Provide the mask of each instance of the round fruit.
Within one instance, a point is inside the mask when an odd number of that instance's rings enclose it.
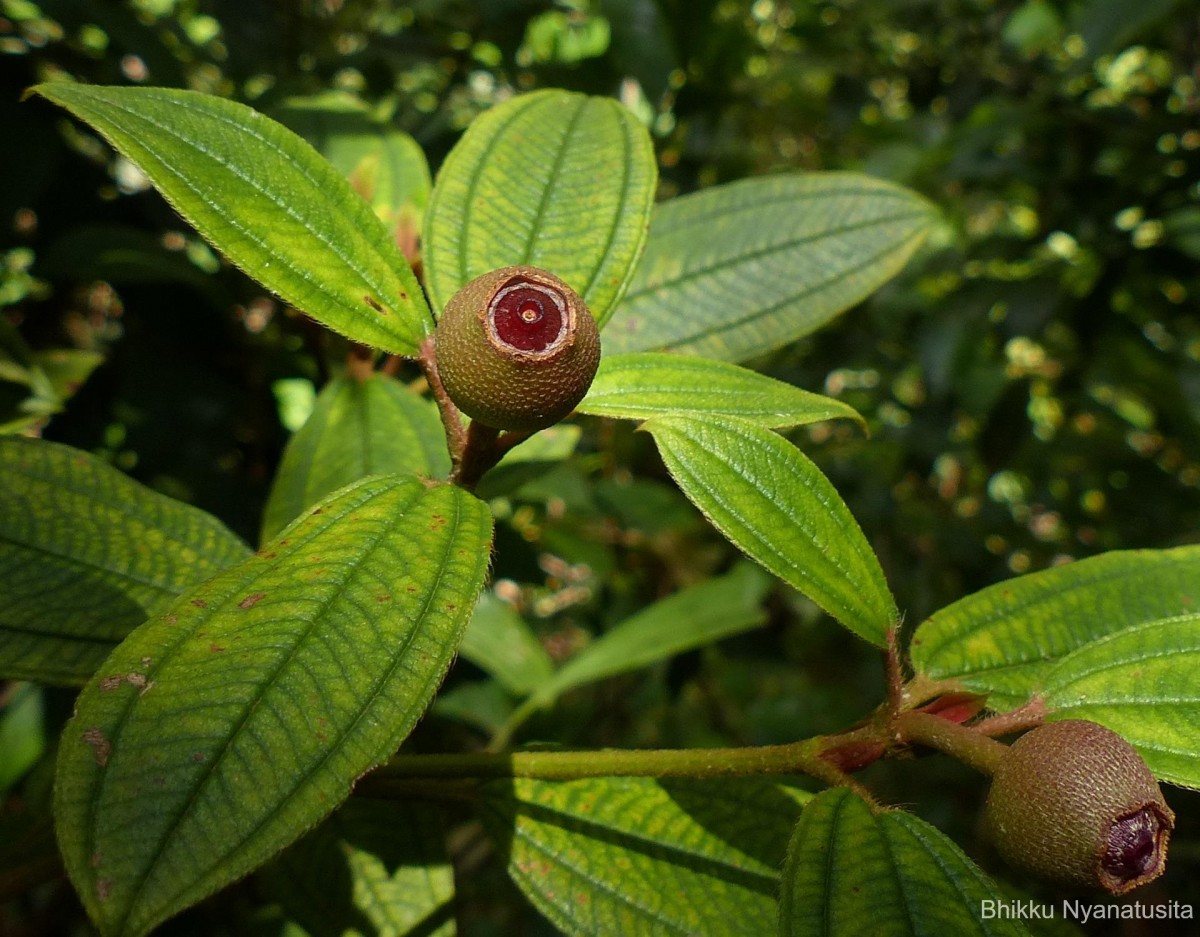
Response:
[[[469,282],[450,299],[436,327],[435,342],[438,371],[447,394],[466,415],[485,425],[504,430],[537,430],[556,423],[572,411],[587,392],[599,364],[600,346],[597,325],[581,298],[561,279],[545,271],[529,266],[511,266],[487,273]]]
[[[1122,737],[1099,725],[1079,719],[1048,723],[1026,733],[1010,746],[995,772],[985,808],[985,826],[1001,855],[1010,863],[1042,877],[1077,886],[1100,887],[1114,894],[1125,893],[1157,877],[1163,871],[1174,817],[1146,763]]]

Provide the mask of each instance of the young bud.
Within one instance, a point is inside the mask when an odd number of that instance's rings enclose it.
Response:
[[[1174,818],[1155,779],[1137,752],[1119,735],[1097,724],[1078,719],[1048,723],[1028,732],[1011,745],[995,771],[984,814],[985,827],[1001,855],[1014,866],[1069,885],[1103,888],[1113,894],[1123,894],[1161,875]]]
[[[570,413],[585,395],[599,365],[600,347],[597,325],[580,297],[563,281],[544,271],[528,266],[512,266],[487,273],[469,282],[451,298],[440,318],[435,335],[438,370],[447,394],[464,413],[484,425],[507,430],[536,430],[554,424]]]

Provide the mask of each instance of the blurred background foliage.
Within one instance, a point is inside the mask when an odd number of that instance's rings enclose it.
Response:
[[[918,189],[943,210],[942,225],[897,281],[820,333],[750,364],[801,386],[845,399],[869,418],[869,438],[852,426],[816,426],[797,439],[832,477],[876,547],[909,623],[990,582],[1106,550],[1194,543],[1200,532],[1200,18],[1188,0],[813,0],[484,0],[0,0],[0,426],[96,451],[142,482],[213,512],[252,542],[281,448],[347,350],[216,257],[122,158],[46,104],[19,98],[35,82],[69,75],[88,82],[182,86],[234,98],[286,119],[290,99],[335,92],[348,109],[415,138],[434,170],[474,115],[513,93],[551,85],[621,98],[648,126],[658,148],[662,199],[750,175],[801,170],[863,170]],[[549,472],[521,474],[500,489],[496,592],[527,616],[558,660],[654,598],[729,568],[736,558],[672,487],[647,440],[628,426],[585,420],[575,455]],[[578,692],[527,725],[526,736],[575,745],[699,745],[779,742],[847,725],[880,700],[880,662],[802,598],[779,587],[768,597],[769,625],[652,671]],[[923,793],[961,777],[956,766],[877,766],[873,783],[971,843],[978,783]],[[0,798],[36,763],[70,699],[9,686],[1,726]],[[416,743],[439,748],[478,745],[477,727],[502,721],[512,702],[464,662],[453,673],[442,714],[425,722]],[[1169,882],[1182,882],[1197,852],[1184,846]],[[472,901],[491,907],[493,883],[475,888]],[[292,107],[291,124],[322,144]],[[1196,828],[1185,806],[1180,839]],[[36,770],[24,785],[44,792]]]

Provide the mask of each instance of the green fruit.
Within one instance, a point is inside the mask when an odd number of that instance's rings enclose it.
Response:
[[[505,430],[537,430],[556,423],[572,411],[587,393],[599,363],[600,345],[597,325],[581,298],[564,281],[538,268],[514,265],[487,273],[469,282],[450,299],[436,327],[435,344],[438,371],[447,394],[464,413],[480,423]]]
[[[1155,779],[1137,752],[1119,735],[1099,725],[1079,719],[1051,722],[1027,732],[1009,747],[994,774],[984,813],[985,828],[1002,856],[1010,863],[1042,877],[1077,886],[1098,887],[1119,895],[1156,878],[1163,871],[1174,818]]]

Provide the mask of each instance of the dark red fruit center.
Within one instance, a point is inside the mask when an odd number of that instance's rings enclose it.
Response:
[[[512,347],[525,351],[542,351],[553,343],[559,336],[564,326],[562,310],[548,288],[533,283],[522,283],[502,289],[492,303],[491,312],[497,336]]]
[[[1101,864],[1104,870],[1121,882],[1133,881],[1157,869],[1159,862],[1159,840],[1160,824],[1158,816],[1152,808],[1147,807],[1120,819],[1110,827],[1106,852]]]

